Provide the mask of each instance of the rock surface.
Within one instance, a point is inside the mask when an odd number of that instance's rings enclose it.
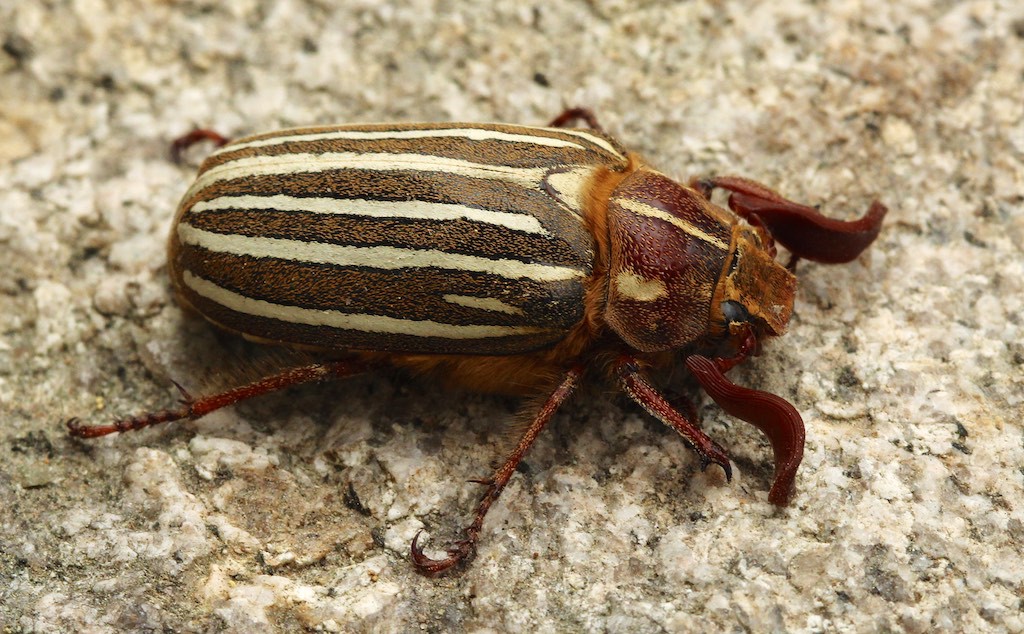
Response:
[[[795,631],[1024,632],[1024,332],[1024,11],[1005,2],[639,2],[493,3],[474,0],[334,3],[303,0],[239,3],[70,1],[0,4],[0,625],[4,631],[354,631]],[[184,424],[87,442],[70,441],[61,422],[72,416],[101,421],[174,403],[173,378],[195,392],[250,376],[276,362],[182,314],[171,299],[163,252],[171,215],[206,147],[189,152],[186,167],[167,161],[168,140],[198,125],[237,135],[285,126],[335,122],[439,120],[546,122],[566,104],[593,107],[607,129],[673,177],[725,172],[752,176],[844,219],[856,216],[876,194],[892,208],[878,244],[848,267],[803,266],[792,331],[734,377],[794,401],[808,424],[807,450],[793,504],[780,511],[767,503],[771,452],[757,432],[703,402],[704,427],[732,453],[736,477],[729,486],[714,468],[704,474],[679,439],[604,389],[576,401],[549,428],[488,518],[477,560],[462,574],[433,581],[415,574],[408,562],[408,542],[421,528],[435,551],[466,518],[479,490],[466,480],[487,473],[519,405],[510,399],[447,392],[397,376],[373,376],[293,390]]]

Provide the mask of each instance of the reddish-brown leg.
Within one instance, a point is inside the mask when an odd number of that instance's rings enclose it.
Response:
[[[155,425],[184,419],[195,420],[215,410],[258,396],[294,385],[329,378],[341,378],[364,372],[368,368],[365,364],[355,361],[338,361],[308,365],[290,369],[275,375],[263,378],[246,385],[205,397],[194,398],[175,382],[182,395],[181,407],[145,414],[102,425],[87,425],[76,417],[65,422],[71,436],[82,438],[93,438],[119,432],[136,430]]]
[[[196,129],[176,139],[172,143],[170,149],[171,160],[176,164],[181,163],[182,153],[190,147],[201,141],[207,140],[212,142],[216,147],[220,147],[230,142],[228,138],[210,129]]]
[[[772,445],[775,465],[774,481],[769,494],[769,501],[779,506],[787,504],[793,493],[796,472],[802,459],[805,437],[805,428],[799,412],[787,401],[776,395],[732,384],[723,374],[756,352],[758,345],[752,333],[749,329],[742,337],[739,353],[732,357],[710,359],[700,355],[693,355],[687,358],[686,365],[710,397],[727,413],[755,426],[764,433]]]
[[[448,556],[443,559],[434,560],[425,555],[418,544],[419,532],[411,542],[411,559],[419,572],[429,575],[434,575],[445,571],[465,560],[475,552],[475,546],[480,534],[485,516],[508,482],[519,464],[539,434],[562,404],[573,394],[578,386],[582,372],[582,368],[574,368],[567,372],[559,385],[547,399],[518,443],[502,465],[487,480],[474,480],[488,486],[477,506],[473,522],[464,529],[464,538],[456,542],[447,550]]]
[[[600,132],[604,131],[593,112],[590,109],[577,107],[567,109],[549,123],[548,127],[567,127],[580,120],[584,121],[590,129]]]
[[[748,220],[758,222],[767,228],[774,239],[792,252],[795,257],[830,264],[846,263],[855,259],[876,239],[888,209],[878,201],[874,201],[865,215],[856,221],[843,221],[825,217],[817,208],[790,201],[766,186],[755,181],[739,177],[726,176],[691,180],[691,185],[709,199],[713,189],[720,188],[731,192],[728,204],[733,211]],[[795,260],[789,265],[795,266]]]
[[[728,456],[719,445],[676,409],[650,384],[640,371],[636,360],[628,355],[621,355],[614,366],[620,382],[627,395],[657,419],[676,430],[699,456],[702,470],[712,463],[718,465],[724,470],[727,481],[731,481],[731,467]]]

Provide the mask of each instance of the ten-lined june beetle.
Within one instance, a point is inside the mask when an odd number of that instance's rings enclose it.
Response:
[[[180,419],[192,419],[247,398],[298,383],[353,374],[384,364],[434,376],[447,382],[491,392],[546,396],[546,400],[512,453],[489,479],[472,523],[441,561],[428,558],[413,539],[411,557],[418,570],[436,574],[471,556],[486,513],[545,424],[578,387],[585,371],[608,377],[653,416],[677,430],[698,455],[703,468],[714,462],[731,475],[727,453],[699,429],[691,406],[682,414],[657,391],[646,375],[681,362],[723,410],[758,427],[772,443],[776,472],[768,499],[780,506],[789,500],[804,444],[804,427],[796,408],[778,396],[732,384],[723,373],[758,351],[761,340],[784,333],[794,303],[796,258],[839,264],[856,258],[876,237],[887,209],[876,201],[864,217],[851,223],[831,220],[752,181],[731,177],[675,183],[603,133],[588,110],[566,110],[547,127],[469,124],[360,125],[293,129],[228,142],[207,130],[188,135],[176,148],[207,137],[224,146],[207,158],[179,207],[170,239],[170,271],[179,301],[219,326],[256,341],[319,349],[330,360],[295,368],[213,396],[185,399],[181,407],[95,427],[68,421],[73,436],[92,437]],[[729,190],[731,213],[709,201],[714,188]],[[792,252],[788,267],[776,262],[776,241]],[[562,127],[582,117],[591,129]]]

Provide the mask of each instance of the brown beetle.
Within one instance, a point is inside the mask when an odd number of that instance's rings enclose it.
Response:
[[[782,506],[790,499],[804,444],[804,423],[792,404],[777,396],[731,383],[723,374],[759,351],[762,340],[784,333],[792,311],[796,282],[792,272],[798,258],[838,264],[855,259],[877,236],[887,209],[876,200],[864,217],[851,223],[830,219],[753,181],[732,177],[696,180],[686,187],[657,172],[602,132],[589,110],[567,110],[546,128],[473,124],[361,125],[287,130],[230,142],[210,131],[196,131],[175,144],[175,151],[205,137],[224,146],[207,159],[179,207],[170,241],[170,270],[179,301],[219,326],[256,341],[319,349],[327,361],[290,369],[217,395],[195,398],[184,392],[183,406],[95,427],[68,420],[73,436],[93,437],[181,419],[194,419],[238,401],[302,382],[348,376],[381,366],[398,367],[480,391],[547,397],[507,460],[489,478],[472,522],[442,560],[428,559],[414,538],[410,556],[420,572],[441,573],[474,553],[486,513],[544,426],[578,387],[586,370],[609,378],[653,416],[677,430],[700,457],[702,468],[715,463],[732,477],[726,451],[699,429],[695,416],[672,407],[646,376],[682,362],[711,398],[728,413],[758,427],[771,441],[776,465],[769,500]],[[730,192],[727,211],[709,200],[716,187]],[[776,262],[776,242],[791,251],[788,266]],[[587,121],[590,130],[563,127],[579,118]]]

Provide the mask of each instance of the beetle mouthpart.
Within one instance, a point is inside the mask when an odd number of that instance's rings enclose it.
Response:
[[[769,494],[769,501],[780,506],[787,505],[794,491],[795,475],[802,459],[805,437],[804,424],[800,415],[792,404],[776,395],[734,384],[724,376],[719,361],[698,355],[687,357],[686,364],[708,395],[727,413],[753,425],[762,431],[769,440],[773,449],[775,465],[774,481]]]

